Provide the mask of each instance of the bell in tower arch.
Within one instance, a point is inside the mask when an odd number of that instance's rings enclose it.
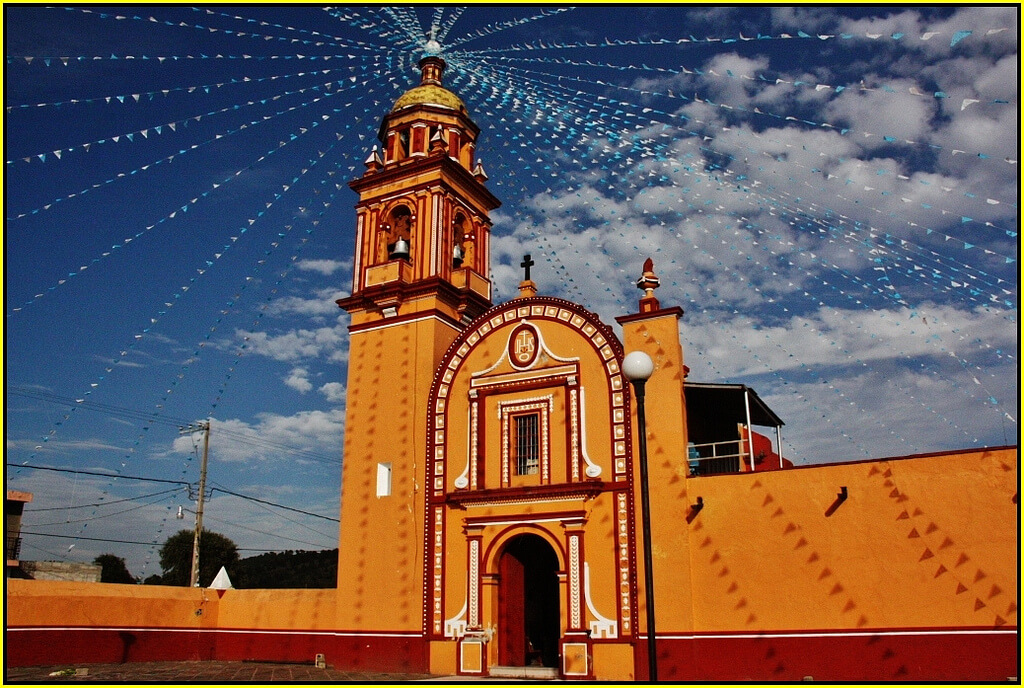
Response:
[[[415,216],[406,205],[398,205],[388,214],[388,221],[384,226],[388,260],[410,260],[411,250],[411,239]]]

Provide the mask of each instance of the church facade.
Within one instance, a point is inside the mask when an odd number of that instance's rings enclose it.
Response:
[[[626,351],[645,351],[657,366],[647,388],[653,574],[656,582],[657,651],[661,679],[884,678],[888,668],[872,667],[871,644],[852,652],[860,638],[913,647],[914,656],[942,658],[947,644],[1001,658],[1016,639],[1016,579],[1012,567],[1017,499],[1007,480],[1016,475],[1016,451],[983,452],[968,462],[1003,481],[994,558],[982,573],[1003,577],[986,591],[1007,604],[965,625],[956,601],[883,593],[892,565],[883,544],[912,512],[892,514],[882,528],[872,495],[885,490],[895,473],[962,462],[963,456],[907,458],[897,462],[766,471],[765,454],[774,456],[774,469],[786,465],[751,421],[779,428],[783,423],[745,386],[689,385],[679,335],[681,308],[663,308],[654,294],[659,280],[649,260],[637,282],[643,293],[636,314],[617,319],[623,335],[577,304],[537,294],[526,255],[519,297],[495,306],[490,302],[488,213],[500,204],[486,189],[486,174],[475,156],[478,133],[461,99],[442,86],[443,59],[432,55],[421,60],[422,83],[401,96],[385,117],[364,174],[349,185],[359,194],[352,293],[338,302],[352,317],[341,513],[338,624],[347,651],[382,666],[418,667],[443,674],[626,680],[648,676],[636,397],[621,368]],[[780,492],[805,495],[794,505],[776,504]],[[811,546],[812,531],[827,554]]]

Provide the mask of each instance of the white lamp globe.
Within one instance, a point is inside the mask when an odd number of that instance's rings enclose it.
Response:
[[[640,351],[635,351],[626,355],[622,364],[622,370],[627,379],[632,382],[645,381],[649,379],[653,373],[655,368],[654,363],[650,356],[644,352]]]

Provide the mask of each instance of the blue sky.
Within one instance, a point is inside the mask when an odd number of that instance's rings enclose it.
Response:
[[[148,6],[112,8],[90,5],[75,9],[5,6],[5,296],[7,488],[33,491],[22,558],[86,561],[105,551],[124,557],[135,575],[159,573],[156,546],[192,520],[175,520],[178,505],[192,508],[183,484],[198,481],[197,438],[179,435],[178,425],[213,417],[207,527],[232,537],[246,555],[260,551],[336,547],[349,319],[334,304],[350,285],[355,197],[346,184],[360,173],[384,113],[417,79],[415,64],[432,26],[450,66],[445,78],[483,130],[477,152],[503,205],[495,214],[492,276],[497,303],[515,296],[522,253],[532,253],[540,291],[578,301],[607,321],[636,309],[635,281],[648,255],[661,279],[660,301],[686,309],[681,331],[692,381],[749,383],[784,420],[783,452],[798,464],[853,460],[1018,442],[1019,7],[846,7],[502,6],[365,8]]]

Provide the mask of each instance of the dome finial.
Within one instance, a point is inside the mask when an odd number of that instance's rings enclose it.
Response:
[[[427,85],[442,86],[441,78],[447,64],[440,56],[428,54],[419,61],[419,66],[422,72],[421,81],[421,85]]]

